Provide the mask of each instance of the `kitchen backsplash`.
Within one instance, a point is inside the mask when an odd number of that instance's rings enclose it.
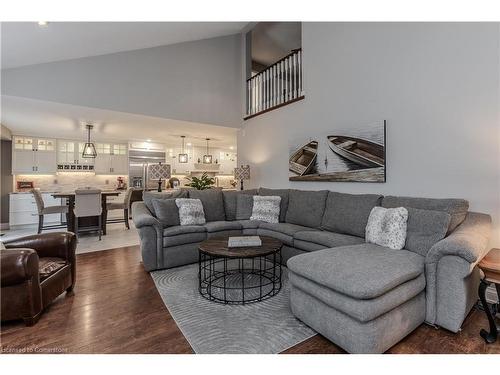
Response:
[[[33,181],[34,187],[44,191],[70,191],[76,188],[92,187],[104,190],[112,190],[116,188],[118,183],[117,178],[122,177],[127,185],[128,186],[128,176],[106,175],[97,175],[86,173],[71,172],[69,173],[60,173],[56,175],[15,175],[14,188],[17,186],[17,181]]]

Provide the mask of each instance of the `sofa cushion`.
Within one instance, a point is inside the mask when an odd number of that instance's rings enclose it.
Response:
[[[40,257],[38,262],[39,266],[40,281],[44,280],[65,266],[68,263],[64,259],[56,257]]]
[[[425,257],[432,246],[445,237],[452,217],[448,213],[441,211],[425,210],[412,208],[408,207],[409,218],[408,216],[407,231],[405,249],[415,252]]]
[[[261,222],[260,221],[250,220],[239,220],[235,222],[239,223],[241,225],[242,229],[257,229],[259,226]]]
[[[247,194],[238,194],[237,197],[236,220],[249,220],[252,214],[253,206],[253,195]]]
[[[290,271],[289,276],[290,283],[304,292],[316,298],[325,304],[336,309],[361,322],[369,322],[386,313],[415,297],[425,289],[426,283],[425,276],[423,273],[416,278],[403,283],[377,298],[367,299],[356,299],[314,282]]]
[[[217,232],[231,230],[240,230],[242,229],[242,225],[237,221],[215,221],[213,222],[209,222],[204,225],[206,229],[209,233]]]
[[[262,228],[255,229],[256,233],[254,234],[261,236],[266,236],[278,239],[279,240],[284,244],[289,246],[292,247],[294,246],[294,241],[293,236],[284,233]],[[250,231],[254,231],[252,230],[247,229],[243,231],[247,233]]]
[[[324,213],[321,224],[321,228],[333,232],[348,234],[365,238],[365,228],[371,211],[373,207],[380,205],[382,196],[374,194],[350,194],[334,192],[329,192]]]
[[[296,256],[288,260],[287,265],[289,270],[320,285],[324,286],[335,291],[357,299],[369,299],[378,297],[398,286],[420,276],[424,271],[424,257],[406,250],[393,250],[376,245],[367,243],[354,245],[321,250]]]
[[[203,233],[207,232],[205,226],[201,225],[179,226],[181,225],[173,227],[165,228],[163,231],[163,236],[165,237],[178,235],[182,234],[199,233]]]
[[[309,230],[305,231],[299,231],[294,234],[294,239],[308,242],[320,245],[327,248],[351,245],[365,243],[364,239],[359,237],[336,233],[325,231],[312,231]],[[310,251],[308,247],[304,250]]]
[[[152,202],[153,199],[162,199],[183,198],[187,198],[188,196],[187,190],[181,188],[180,190],[164,192],[146,191],[143,192],[143,199],[144,203],[152,214],[156,217],[155,209]]]
[[[319,230],[315,230],[310,228],[294,224],[286,223],[268,223],[262,222],[259,224],[259,228],[264,229],[270,230],[282,233],[290,236],[294,236],[297,232],[304,231],[319,232]]]
[[[281,222],[285,222],[289,199],[289,189],[276,189],[260,188],[259,191],[259,195],[262,196],[281,196],[279,221]]]
[[[316,191],[289,190],[289,201],[286,216],[286,222],[288,223],[300,225],[312,228],[320,227],[325,207],[326,199],[328,195],[328,190]]]
[[[152,199],[152,203],[158,220],[162,223],[163,227],[168,227],[173,226],[180,225],[179,210],[175,202],[175,197],[170,199]]]
[[[205,215],[206,222],[215,221],[225,221],[225,214],[223,198],[222,190],[218,189],[211,189],[201,190],[189,189],[189,198],[200,199],[202,203]]]
[[[230,221],[236,220],[237,204],[237,195],[239,194],[258,195],[258,189],[248,189],[250,190],[236,191],[222,191],[223,196],[224,206],[225,211],[226,219]]]
[[[193,198],[176,198],[175,202],[179,210],[179,217],[180,225],[201,225],[206,223],[206,217],[205,219],[204,209],[201,200]]]
[[[469,205],[468,201],[461,199],[445,199],[425,198],[421,198],[398,196],[385,196],[382,201],[382,206],[388,208],[404,206],[403,207],[447,212],[451,217],[450,223],[448,229],[448,233],[452,232],[454,229],[464,221],[468,211]]]

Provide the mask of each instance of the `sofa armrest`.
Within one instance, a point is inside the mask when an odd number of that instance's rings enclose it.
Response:
[[[147,207],[142,201],[132,203],[132,219],[136,228],[139,228],[147,226],[153,226],[159,229],[162,229],[162,225],[158,219],[154,217]]]
[[[6,248],[27,248],[35,250],[39,257],[58,257],[64,259],[69,263],[74,263],[77,240],[75,234],[70,232],[55,232],[53,233],[38,234],[20,238],[5,242]]]
[[[438,242],[430,249],[426,257],[426,264],[437,263],[443,256],[457,256],[463,259],[472,265],[476,264],[485,256],[488,251],[488,247],[491,231],[491,217],[486,214],[469,212],[466,217],[463,223],[452,232],[449,236]]]
[[[35,249],[17,248],[10,250],[4,250],[0,251],[0,257],[1,285],[2,287],[20,284],[34,277],[38,279],[39,271],[39,259]]]

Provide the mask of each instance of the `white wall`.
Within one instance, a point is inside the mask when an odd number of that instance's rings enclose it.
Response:
[[[305,100],[248,120],[238,135],[238,163],[249,163],[252,167],[252,179],[247,186],[287,187],[312,190],[323,189],[355,193],[372,192],[376,193],[432,197],[460,197],[470,200],[471,209],[492,214],[494,221],[495,231],[492,244],[500,247],[500,128],[499,121],[500,85],[499,72],[500,29],[497,23],[444,23],[303,23],[303,35]],[[383,119],[387,119],[387,183],[288,182],[288,141],[305,130],[318,131],[362,125]]]
[[[165,46],[23,67],[1,70],[2,94],[68,104],[188,121],[234,127],[239,127],[241,122],[240,106],[242,101],[241,60],[241,37],[235,35]]]

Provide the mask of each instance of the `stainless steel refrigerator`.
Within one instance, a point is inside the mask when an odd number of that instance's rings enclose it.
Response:
[[[158,189],[158,180],[153,181],[149,179],[148,172],[148,166],[151,164],[165,163],[166,159],[165,156],[165,152],[138,150],[129,150],[129,186],[137,188],[142,188],[145,190],[154,189]]]

